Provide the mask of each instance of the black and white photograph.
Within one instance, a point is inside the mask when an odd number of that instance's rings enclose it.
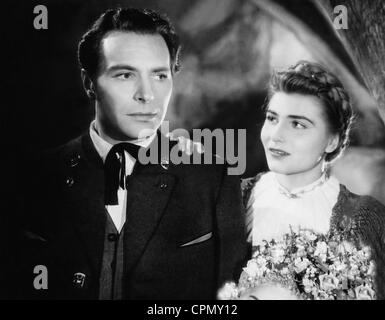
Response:
[[[378,0],[17,0],[4,3],[2,40],[4,90],[1,109],[2,151],[2,208],[0,216],[0,300],[145,300],[143,319],[192,318],[219,315],[239,317],[243,306],[253,309],[259,302],[244,300],[385,300],[385,1]],[[182,306],[174,301],[191,302]]]

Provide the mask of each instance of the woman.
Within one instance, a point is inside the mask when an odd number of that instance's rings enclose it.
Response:
[[[244,199],[247,210],[247,223],[250,234],[248,239],[254,247],[264,240],[271,240],[288,233],[293,229],[308,229],[321,234],[327,234],[330,230],[344,234],[351,233],[352,237],[370,246],[376,266],[376,277],[375,281],[377,298],[385,300],[385,207],[373,198],[366,196],[359,196],[352,193],[333,176],[329,176],[328,167],[344,150],[348,143],[353,114],[348,95],[338,79],[318,64],[301,61],[287,70],[274,74],[270,82],[269,99],[266,109],[266,117],[261,133],[261,137],[270,171],[244,181]],[[252,294],[259,299],[274,296],[274,291],[260,289]],[[286,293],[285,298],[289,299],[291,295]]]

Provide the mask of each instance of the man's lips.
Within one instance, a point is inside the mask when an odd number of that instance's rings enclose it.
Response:
[[[291,154],[283,150],[274,148],[270,148],[268,149],[271,155],[276,156],[288,156]]]
[[[135,113],[131,113],[127,115],[134,116],[153,116],[157,115],[157,112],[139,112]]]
[[[154,119],[157,115],[158,114],[157,112],[149,113],[143,113],[139,112],[141,113],[134,113],[126,114],[129,116],[134,118],[139,121],[148,121]]]

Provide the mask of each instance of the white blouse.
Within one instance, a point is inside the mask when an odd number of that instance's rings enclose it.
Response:
[[[340,190],[340,186],[339,182],[336,178],[323,175],[321,178],[307,186],[295,189],[289,192],[282,186],[278,182],[274,172],[269,172],[261,176],[261,178],[252,189],[248,207],[250,206],[252,217],[252,228],[249,240],[254,245],[260,244],[262,240],[268,240],[277,239],[291,230],[295,231],[299,228],[311,229],[315,232],[324,234],[328,232],[333,208],[337,201]]]

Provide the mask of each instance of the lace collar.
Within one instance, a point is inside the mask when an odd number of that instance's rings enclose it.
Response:
[[[294,189],[290,191],[280,184],[277,179],[275,173],[274,176],[274,180],[277,188],[279,192],[289,198],[298,198],[307,193],[311,191],[312,191],[318,187],[323,185],[329,178],[329,174],[323,173],[321,177],[312,183],[302,187],[294,188]]]

